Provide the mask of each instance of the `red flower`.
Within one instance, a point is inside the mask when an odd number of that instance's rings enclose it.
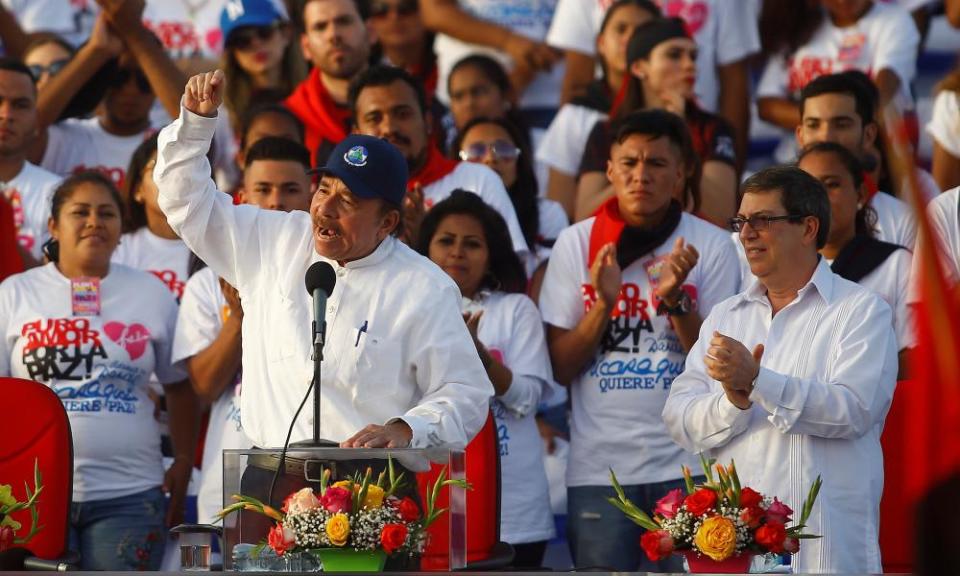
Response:
[[[684,503],[688,511],[695,516],[701,516],[715,506],[717,499],[717,495],[713,490],[702,488],[696,491],[692,494],[687,496]]]
[[[799,539],[795,538],[786,538],[783,545],[784,551],[790,554],[793,554],[799,551],[800,545]]]
[[[774,553],[778,554],[784,552],[784,545],[786,538],[786,532],[783,524],[776,521],[769,521],[754,532],[757,543]]]
[[[403,524],[385,524],[381,533],[381,544],[384,550],[387,554],[391,554],[403,545],[407,536],[407,527]]]
[[[741,511],[740,516],[741,521],[750,528],[757,528],[765,517],[765,511],[758,506],[750,506],[752,507],[745,508]]]
[[[396,506],[401,518],[405,522],[414,522],[420,518],[420,510],[415,501],[408,497],[404,497]]]
[[[773,502],[767,509],[767,515],[769,520],[778,522],[784,525],[791,521],[791,518],[793,511],[790,507],[780,501],[776,498],[774,498]]]
[[[14,535],[13,529],[9,526],[0,526],[0,552],[5,551],[13,545]]]
[[[327,488],[321,497],[321,506],[330,513],[350,513],[352,506],[352,495],[351,491],[341,487],[333,486]]]
[[[648,557],[652,561],[658,561],[669,556],[674,551],[674,543],[673,539],[667,531],[663,530],[648,531],[641,536],[640,541],[640,545]]]
[[[741,490],[740,499],[740,506],[743,508],[759,507],[762,502],[763,495],[748,487]]]
[[[684,500],[683,492],[680,488],[669,491],[664,497],[657,501],[655,511],[658,514],[668,519],[672,519],[679,510]]]
[[[268,545],[276,552],[278,556],[282,556],[286,551],[290,550],[296,546],[294,530],[285,529],[282,524],[278,523],[268,532]]]

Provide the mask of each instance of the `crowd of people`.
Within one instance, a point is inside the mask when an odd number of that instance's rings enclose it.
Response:
[[[345,447],[465,447],[492,413],[498,435],[501,493],[500,536],[515,549],[515,568],[540,567],[555,529],[547,462],[566,442],[566,536],[574,566],[679,572],[679,559],[649,561],[636,544],[642,530],[607,502],[611,469],[636,505],[650,511],[667,491],[683,486],[682,467],[698,469],[700,452],[736,462],[742,480],[799,510],[804,488],[820,473],[825,483],[807,529],[825,538],[804,543],[793,567],[803,572],[880,572],[878,530],[883,471],[879,438],[897,380],[909,378],[917,225],[909,200],[914,191],[925,200],[950,281],[960,281],[960,68],[945,77],[932,94],[916,94],[917,60],[937,11],[960,26],[960,0],[325,0],[0,0],[0,251],[0,374],[48,384],[61,398],[73,428],[75,470],[70,544],[88,570],[159,570],[168,528],[182,521],[191,476],[197,484],[197,518],[208,523],[222,506],[222,449],[280,446],[312,436],[306,413],[293,422],[312,373],[309,295],[302,289],[305,269],[318,260],[331,263],[338,280],[328,302],[323,369],[323,436]],[[897,171],[888,144],[900,129],[915,141],[922,129],[934,139],[932,158],[909,179]],[[753,108],[762,120],[783,130],[775,161],[759,167],[750,150]],[[920,126],[918,97],[933,97],[932,120]]]

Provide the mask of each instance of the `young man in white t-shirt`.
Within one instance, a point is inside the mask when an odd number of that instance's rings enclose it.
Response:
[[[241,331],[243,310],[237,290],[221,279],[208,267],[196,273],[187,283],[180,309],[172,356],[175,362],[185,360],[194,389],[201,400],[212,405],[205,443],[198,499],[198,521],[212,522],[217,511],[223,507],[222,480],[222,449],[249,448],[252,444],[243,433],[240,416]],[[290,211],[295,210],[308,211],[311,199],[310,179],[306,173],[310,168],[310,154],[300,143],[283,138],[267,137],[252,144],[246,155],[243,184],[239,193],[242,202],[268,210]]]
[[[701,322],[714,304],[738,292],[739,282],[737,256],[724,231],[683,211],[672,195],[687,175],[682,152],[687,129],[682,119],[662,110],[650,110],[629,115],[615,137],[607,172],[616,194],[599,209],[596,216],[575,224],[562,233],[555,244],[540,294],[540,306],[548,331],[548,342],[556,380],[570,388],[572,411],[568,473],[568,522],[571,550],[576,566],[603,566],[622,571],[678,571],[676,561],[653,563],[644,559],[637,543],[641,530],[605,500],[614,494],[609,484],[609,468],[614,470],[632,500],[647,511],[671,489],[682,486],[681,465],[695,466],[697,456],[683,451],[670,438],[660,415],[674,378],[683,371],[686,354],[697,339]]]
[[[28,68],[18,61],[0,57],[0,163],[0,191],[13,208],[14,222],[20,255],[27,268],[38,265],[42,259],[42,245],[48,236],[47,226],[50,215],[53,191],[60,181],[59,177],[28,162],[26,158],[37,124],[37,111],[36,107],[37,91],[34,79]]]
[[[426,101],[422,86],[404,70],[384,65],[377,65],[368,69],[352,82],[349,97],[356,132],[384,139],[396,146],[405,157],[409,172],[407,197],[405,203],[404,225],[418,228],[424,210],[448,197],[453,190],[462,189],[475,193],[502,215],[507,224],[515,250],[523,260],[529,253],[514,207],[500,177],[492,170],[484,165],[468,162],[457,162],[443,157],[431,139],[431,117],[427,112]],[[423,198],[413,202],[411,197],[417,190]]]
[[[842,145],[862,160],[868,156],[867,149],[875,145],[879,128],[874,120],[873,113],[876,103],[865,83],[866,79],[854,71],[820,77],[808,84],[801,93],[801,122],[795,129],[796,140],[800,149],[818,142],[829,141]],[[877,213],[876,238],[883,241],[900,245],[912,250],[917,236],[916,222],[909,205],[890,194],[876,189],[876,169],[869,174],[873,183],[873,190],[868,189],[868,201]]]
[[[167,54],[158,39],[145,28],[142,19],[142,5],[138,7],[134,2],[123,2],[104,10],[98,17],[89,41],[47,85],[38,103],[40,136],[30,156],[43,167],[62,176],[90,169],[104,172],[122,189],[127,165],[135,149],[151,131],[150,111],[157,97],[171,118],[179,114],[179,96],[186,79]],[[86,119],[72,118],[57,123],[58,118],[81,88],[91,80],[106,83],[106,88],[96,116]]]

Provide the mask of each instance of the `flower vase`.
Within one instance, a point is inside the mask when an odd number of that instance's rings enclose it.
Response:
[[[323,572],[382,572],[386,561],[386,553],[382,550],[355,550],[351,548],[321,548],[310,551],[320,560]]]
[[[752,557],[753,555],[749,553],[744,553],[732,556],[722,561],[716,561],[705,555],[700,554],[693,550],[685,550],[677,552],[686,558],[689,569],[689,573],[698,574],[745,574],[749,573]]]

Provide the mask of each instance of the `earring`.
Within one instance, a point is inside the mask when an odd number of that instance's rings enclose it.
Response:
[[[863,209],[863,203],[858,203],[857,205],[857,209],[858,211],[862,209]]]

